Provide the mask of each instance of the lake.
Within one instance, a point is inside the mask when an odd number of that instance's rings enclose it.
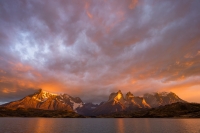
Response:
[[[0,132],[3,133],[200,133],[200,119],[179,119],[147,118],[0,118]]]

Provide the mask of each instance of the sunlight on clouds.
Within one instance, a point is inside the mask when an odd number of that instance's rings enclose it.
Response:
[[[132,0],[130,6],[129,4],[129,9],[134,9],[136,6],[138,2],[138,0]]]
[[[0,38],[0,84],[1,90],[8,88],[3,92],[8,92],[14,90],[18,93],[24,94],[40,88],[53,92],[65,92],[71,94],[78,94],[83,95],[82,99],[89,101],[94,100],[98,97],[99,102],[113,91],[120,90],[126,92],[130,91],[137,94],[156,91],[174,91],[179,95],[181,92],[181,98],[192,99],[186,96],[187,92],[192,95],[194,90],[199,93],[198,89],[193,87],[199,85],[200,67],[200,53],[199,36],[200,18],[199,13],[200,5],[198,1],[192,1],[182,2],[181,0],[173,1],[158,1],[154,0],[150,1],[128,0],[107,0],[101,1],[95,0],[77,1],[63,0],[38,2],[38,0],[32,1],[27,5],[16,1],[12,2],[11,1],[0,1],[2,16],[0,27],[1,31]],[[198,101],[197,95],[195,95],[195,101]],[[86,95],[90,92],[91,98]],[[27,90],[26,92],[22,92],[22,90]]]
[[[88,2],[86,2],[85,7],[87,15],[91,20],[93,17],[94,16],[90,13],[89,8],[90,6]]]
[[[16,91],[17,90],[7,89],[9,88],[5,88],[1,91],[4,93],[15,93]]]
[[[94,18],[93,17],[93,15],[88,11],[87,10],[87,14],[90,19]]]

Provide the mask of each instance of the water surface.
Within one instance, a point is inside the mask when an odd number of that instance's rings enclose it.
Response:
[[[200,119],[160,119],[140,118],[116,118],[118,119],[112,118],[0,118],[0,132],[3,133],[200,133]]]

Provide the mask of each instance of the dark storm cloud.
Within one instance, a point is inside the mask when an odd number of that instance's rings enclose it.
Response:
[[[31,1],[21,0],[10,1],[2,0],[0,3],[0,86],[3,102],[13,98],[9,98],[9,93],[18,96],[18,94],[24,94],[35,89],[42,88],[53,92],[62,92],[81,97],[85,101],[93,101],[98,102],[107,99],[107,95],[112,92],[120,89],[124,92],[131,91],[137,94],[153,91],[172,91],[179,92],[177,85],[188,84],[187,88],[182,86],[182,91],[188,91],[188,88],[199,85],[199,82],[192,82],[192,79],[199,79],[200,73],[200,13],[200,2],[196,0],[191,1],[187,0],[170,0],[166,1],[148,0],[127,0],[123,1],[117,0],[104,0],[100,1],[88,0],[83,1],[77,0],[72,1],[70,0],[46,1],[32,0]],[[183,99],[186,95],[182,94]]]

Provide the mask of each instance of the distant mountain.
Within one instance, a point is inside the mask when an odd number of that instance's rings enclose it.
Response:
[[[75,98],[69,95],[65,94],[56,94],[50,93],[41,89],[37,92],[31,95],[27,96],[20,100],[11,102],[3,105],[3,107],[12,108],[31,108],[47,110],[61,110],[76,111],[77,108],[82,106],[83,104],[82,100],[78,97]]]
[[[93,110],[93,115],[108,114],[114,113],[117,112],[128,111],[137,110],[148,109],[166,105],[178,102],[182,102],[185,103],[185,101],[179,98],[176,94],[172,92],[150,93],[145,93],[143,97],[135,96],[130,92],[129,91],[125,96],[125,98],[120,90],[116,93],[111,93],[107,102],[105,102],[97,107]]]
[[[92,116],[93,114],[94,109],[95,109],[100,105],[98,104],[88,103],[84,103],[83,106],[77,108],[77,113],[85,116]]]
[[[156,107],[170,104],[178,102],[185,102],[185,101],[179,98],[175,93],[171,92],[167,93],[169,92],[162,92],[158,93],[159,92],[155,93],[148,93],[144,94],[143,98],[144,98],[146,102],[151,106],[149,107]]]

